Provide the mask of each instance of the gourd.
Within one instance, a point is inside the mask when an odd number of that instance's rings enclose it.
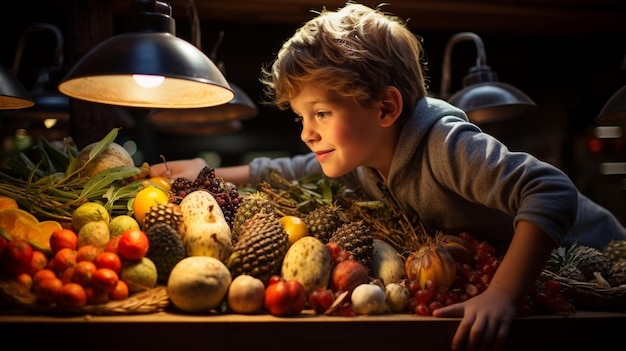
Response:
[[[188,256],[207,256],[215,258],[223,262],[228,258],[232,249],[231,230],[217,201],[208,191],[202,190],[196,190],[186,195],[181,202],[180,205],[185,230],[185,234],[182,239],[186,252]]]
[[[473,249],[469,241],[460,237],[460,236],[448,234],[442,234],[438,236],[438,242],[442,244],[451,254],[457,262],[462,263],[472,263]]]
[[[283,260],[281,270],[281,275],[287,280],[293,279],[298,281],[303,285],[307,297],[314,291],[319,288],[325,288],[328,286],[332,270],[332,260],[329,252],[323,243],[317,238],[310,236],[305,236],[294,242],[288,250]]]
[[[167,294],[175,307],[184,312],[195,313],[208,312],[218,308],[225,299],[229,287],[232,281],[232,277],[227,267],[220,261],[213,257],[199,256],[187,257],[177,263],[173,268],[168,278],[167,287]]]
[[[449,251],[440,243],[432,242],[422,246],[416,251],[410,253],[405,262],[405,269],[409,280],[418,282],[421,288],[425,288],[427,281],[431,280],[435,287],[440,288],[449,289],[454,283],[456,275],[456,261]]]
[[[405,271],[404,260],[395,248],[385,241],[380,239],[373,239],[373,257],[371,269],[373,277],[381,280],[385,284],[399,282],[406,275]]]

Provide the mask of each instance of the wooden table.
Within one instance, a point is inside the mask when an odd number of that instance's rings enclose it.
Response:
[[[4,345],[11,345],[10,350],[50,350],[52,346],[58,346],[60,350],[76,349],[117,351],[124,350],[143,351],[162,350],[183,351],[200,349],[205,350],[322,350],[420,350],[449,350],[450,341],[459,321],[456,317],[443,319],[406,314],[391,314],[376,316],[341,317],[337,316],[316,316],[308,309],[301,316],[285,318],[274,317],[270,315],[182,315],[168,312],[140,315],[102,316],[48,316],[0,314],[0,349],[8,350]],[[538,316],[518,318],[513,322],[507,344],[507,350],[603,350],[622,345],[626,329],[626,312],[604,312],[578,311],[575,315],[567,317],[559,316]],[[21,340],[19,345],[10,341]],[[15,340],[12,335],[22,335]]]

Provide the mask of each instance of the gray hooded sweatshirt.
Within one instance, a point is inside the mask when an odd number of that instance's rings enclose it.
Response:
[[[376,170],[362,166],[337,179],[349,188],[362,190],[369,199],[390,201],[407,214],[408,218],[419,219],[429,232],[458,233],[464,231],[501,249],[509,246],[517,221],[526,220],[537,224],[551,236],[557,245],[568,245],[576,241],[580,244],[602,248],[612,239],[626,239],[626,230],[611,213],[580,193],[566,174],[557,168],[527,153],[509,151],[506,146],[471,123],[463,111],[442,100],[427,97],[418,101],[411,118],[406,121],[396,146],[387,180],[383,181]],[[251,185],[268,179],[269,168],[280,169],[285,179],[295,179],[310,174],[323,174],[320,166],[311,153],[287,158],[258,158],[251,161]]]

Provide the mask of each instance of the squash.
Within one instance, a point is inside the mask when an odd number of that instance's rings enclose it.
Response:
[[[396,283],[403,279],[406,275],[404,263],[404,259],[402,257],[394,247],[385,241],[380,239],[373,239],[373,258],[371,268],[372,276],[382,281],[385,285],[391,283]]]
[[[307,298],[314,291],[320,288],[327,288],[329,283],[332,270],[332,261],[330,253],[324,244],[317,238],[310,236],[304,236],[292,244],[287,251],[283,260],[281,270],[281,274],[285,280],[297,280],[303,285]]]
[[[181,202],[180,205],[185,233],[182,239],[186,252],[188,256],[206,256],[215,258],[223,262],[229,257],[232,249],[232,243],[231,230],[217,201],[208,191],[202,190],[196,190],[186,195]]]
[[[405,269],[409,280],[418,282],[421,288],[426,288],[426,282],[430,280],[438,290],[440,288],[447,289],[451,288],[455,281],[456,275],[456,261],[450,252],[440,243],[432,242],[424,245],[416,251],[410,253],[405,262]]]
[[[454,258],[456,262],[468,264],[472,263],[473,259],[473,253],[474,251],[471,243],[467,240],[460,237],[460,236],[448,234],[442,234],[438,236],[438,242],[442,244],[451,254]]]

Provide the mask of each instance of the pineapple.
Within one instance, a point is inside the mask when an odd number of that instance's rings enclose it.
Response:
[[[181,260],[186,257],[186,253],[184,245],[177,231],[168,224],[164,223],[157,223],[150,226],[144,231],[149,240],[149,249],[145,256],[153,261],[157,269],[157,282],[160,284],[167,284],[170,273],[173,267]]]
[[[593,273],[596,272],[600,273],[603,277],[607,277],[610,266],[609,259],[599,250],[592,247],[582,245],[578,245],[573,248],[572,257],[573,261],[583,274],[585,278],[585,281],[592,281],[596,279]]]
[[[561,275],[560,272],[564,274],[568,272],[573,272],[573,268],[568,266],[565,270],[565,266],[571,265],[579,270],[582,275],[582,279],[574,279],[580,281],[595,281],[596,279],[593,273],[596,272],[600,273],[603,277],[607,277],[610,265],[609,259],[599,250],[589,246],[582,245],[574,243],[568,247],[559,247],[553,250],[545,268],[554,273]],[[575,278],[580,278],[577,273],[573,273]]]
[[[267,194],[257,191],[245,196],[242,203],[235,215],[231,234],[233,243],[236,243],[241,230],[241,226],[249,219],[258,213],[275,213],[275,209],[273,204],[267,195]]]
[[[142,229],[147,230],[154,225],[161,223],[167,224],[173,228],[179,235],[184,236],[184,230],[182,213],[179,205],[170,202],[166,204],[159,204],[153,207],[146,213]]]
[[[626,258],[626,240],[611,240],[601,251],[613,262],[621,258]]]
[[[273,213],[266,213],[262,212],[256,214],[242,225],[238,241],[234,244],[232,252],[226,262],[227,266],[231,272],[233,278],[243,274],[248,274],[261,280],[267,285],[271,276],[280,273],[282,261],[289,247],[288,236],[284,229],[277,218]]]
[[[557,273],[560,277],[561,277],[569,279],[576,281],[584,281],[585,277],[578,267],[575,264],[569,263],[568,263],[560,267]]]
[[[327,243],[335,232],[342,224],[340,213],[340,207],[332,203],[321,205],[312,210],[304,217],[304,221],[308,229],[310,235],[318,239],[325,244]]]
[[[366,267],[370,268],[373,260],[373,236],[369,227],[362,220],[346,222],[337,229],[328,242],[336,242],[343,249],[349,252],[352,257]]]
[[[608,281],[611,286],[615,287],[626,284],[626,258],[622,257],[614,261],[609,270],[608,275]]]

